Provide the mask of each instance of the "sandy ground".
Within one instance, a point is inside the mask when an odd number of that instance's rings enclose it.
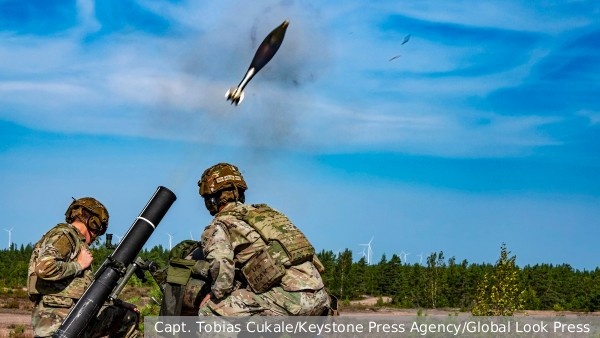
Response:
[[[20,338],[33,337],[31,325],[31,310],[23,306],[18,309],[10,309],[0,308],[0,338],[9,337]],[[344,310],[339,314],[343,316],[418,316],[419,309],[399,309],[372,307],[377,303],[377,298],[367,298],[367,299],[351,302],[352,306],[360,307],[360,310]],[[600,316],[600,313],[582,314],[584,313],[565,312],[559,313],[551,311],[529,311],[516,314],[518,316],[559,316],[574,317],[584,315]],[[453,310],[429,309],[421,310],[421,315],[434,316],[446,316],[450,315],[466,316],[470,316],[470,313],[462,312],[460,313]],[[384,303],[390,299],[383,298]]]
[[[31,311],[26,309],[0,309],[0,337],[2,338],[11,336],[16,338],[23,337],[33,337],[33,332],[31,326]],[[17,335],[18,332],[21,335]]]

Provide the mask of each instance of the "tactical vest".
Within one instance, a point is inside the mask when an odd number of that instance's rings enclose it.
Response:
[[[218,215],[231,215],[245,222],[255,229],[267,245],[266,249],[256,253],[242,268],[242,272],[251,288],[259,294],[266,291],[278,283],[285,274],[285,269],[312,260],[315,254],[315,250],[303,233],[283,214],[264,204],[254,204],[249,207],[244,206],[222,212]]]
[[[35,272],[35,268],[38,262],[40,252],[47,239],[55,236],[59,236],[63,235],[67,237],[73,249],[70,255],[67,259],[67,263],[75,261],[81,249],[88,246],[80,239],[79,231],[71,225],[63,223],[56,226],[49,231],[35,244],[29,264],[27,287],[29,295],[34,299],[40,296],[49,295],[74,299],[79,299],[85,290],[91,283],[93,279],[92,268],[85,269],[81,275],[81,273],[76,276],[72,276],[59,280],[46,280],[39,278]]]

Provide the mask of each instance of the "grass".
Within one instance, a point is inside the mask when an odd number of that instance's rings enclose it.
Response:
[[[25,325],[19,324],[13,324],[8,327],[10,329],[8,337],[13,338],[25,338],[29,336],[25,334],[26,329]]]

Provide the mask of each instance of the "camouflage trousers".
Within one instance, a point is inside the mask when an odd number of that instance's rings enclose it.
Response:
[[[108,336],[111,337],[141,337],[142,335],[138,328],[139,315],[133,311],[119,306],[111,305],[104,305],[100,310],[97,316],[93,318],[82,336],[88,338]],[[48,302],[41,301],[33,307],[32,318],[32,324],[35,337],[49,337],[56,332],[70,311],[71,307],[65,307],[65,304],[48,304]]]
[[[271,316],[316,316],[321,315],[328,305],[329,299],[327,292],[323,289],[316,291],[305,291],[289,292],[284,290],[280,287],[274,287],[268,291],[260,294],[256,294],[246,289],[238,289],[217,302],[210,300],[202,307],[199,310],[199,316],[248,316],[252,315]]]

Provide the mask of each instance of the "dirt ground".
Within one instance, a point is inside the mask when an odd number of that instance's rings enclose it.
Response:
[[[31,326],[31,310],[23,309],[8,309],[2,308],[0,311],[0,338],[9,337],[20,338],[33,337],[33,332]]]
[[[351,302],[349,308],[341,311],[340,316],[347,316],[365,315],[372,316],[415,316],[419,315],[436,316],[446,316],[450,315],[469,316],[471,313],[461,312],[454,310],[432,309],[425,309],[421,310],[415,309],[402,309],[379,307],[374,306],[377,302],[377,298],[367,298],[365,299]],[[28,301],[24,301],[14,308],[0,308],[0,338],[8,337],[17,338],[26,338],[33,337],[31,325],[31,306]],[[574,317],[584,315],[600,316],[600,313],[586,313],[564,312],[558,313],[551,311],[526,311],[515,315],[520,316],[554,316],[558,315],[570,317]],[[388,303],[389,299],[384,298],[383,301]]]

